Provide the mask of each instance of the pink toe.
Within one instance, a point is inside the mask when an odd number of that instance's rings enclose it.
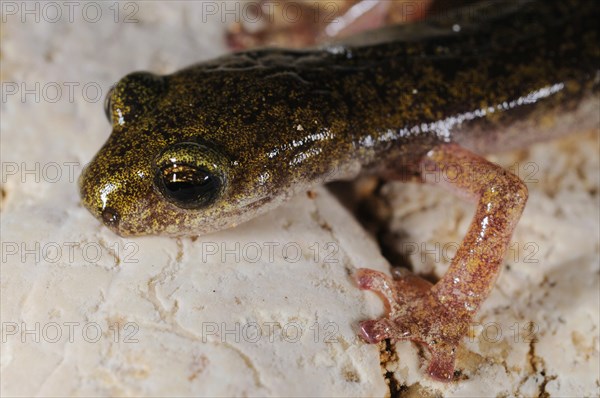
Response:
[[[360,268],[355,272],[353,276],[356,282],[360,289],[365,290],[371,290],[375,284],[376,280],[385,279],[386,275],[380,272],[365,268]]]
[[[387,337],[384,330],[380,326],[379,321],[375,320],[368,320],[360,323],[360,334],[363,339],[368,343],[373,344],[377,343],[383,340]]]
[[[455,356],[450,353],[436,352],[432,352],[432,357],[428,366],[427,373],[433,378],[439,381],[447,382],[452,380],[454,376],[455,362]]]

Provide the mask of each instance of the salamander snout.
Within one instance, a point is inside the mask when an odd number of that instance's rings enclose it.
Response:
[[[114,232],[122,236],[133,235],[148,214],[148,208],[158,208],[149,204],[156,194],[152,184],[152,179],[143,167],[129,163],[97,161],[93,161],[83,170],[79,180],[79,186],[82,203],[95,217]]]

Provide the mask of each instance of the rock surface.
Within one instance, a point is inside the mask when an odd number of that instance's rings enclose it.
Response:
[[[355,336],[357,322],[382,314],[382,304],[374,295],[357,290],[348,274],[360,267],[389,270],[377,244],[325,189],[318,189],[314,198],[301,195],[278,210],[231,230],[194,239],[142,238],[122,240],[103,227],[80,206],[75,178],[110,133],[101,105],[108,88],[128,71],[143,69],[163,74],[225,52],[224,43],[223,3],[214,15],[194,2],[93,2],[70,9],[58,1],[61,19],[45,3],[30,2],[34,14],[25,14],[24,3],[7,1],[18,9],[3,9],[1,61],[2,99],[2,198],[0,203],[2,240],[1,297],[2,339],[0,393],[4,396],[88,396],[191,395],[226,396],[385,396],[399,388],[401,395],[496,396],[599,395],[599,268],[598,135],[579,136],[492,158],[507,167],[517,162],[522,177],[529,178],[530,200],[506,261],[506,268],[459,355],[460,382],[444,385],[422,378],[423,353],[411,343],[399,343],[390,347],[367,345]],[[440,276],[453,249],[442,242],[461,242],[473,208],[435,188],[396,183],[385,186],[382,196],[394,206],[389,228],[417,271]]]

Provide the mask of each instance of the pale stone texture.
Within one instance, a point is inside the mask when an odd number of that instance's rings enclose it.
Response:
[[[383,305],[373,294],[357,291],[349,275],[354,269],[365,266],[385,271],[388,267],[377,246],[327,191],[319,189],[314,200],[302,195],[276,211],[237,228],[194,240],[157,238],[119,239],[80,207],[75,177],[110,134],[101,103],[109,86],[130,71],[142,69],[163,73],[224,53],[222,2],[214,15],[199,2],[171,2],[101,3],[102,14],[96,23],[95,9],[74,5],[71,23],[67,5],[57,2],[64,17],[55,23],[53,11],[36,2],[27,3],[40,14],[24,14],[18,1],[15,15],[3,8],[1,60],[3,89],[2,112],[2,266],[0,275],[2,332],[0,393],[4,396],[189,395],[232,396],[384,396],[390,393],[382,373],[391,372],[408,395],[437,393],[459,396],[539,395],[543,390],[553,396],[598,395],[598,137],[535,146],[531,151],[502,156],[502,164],[537,162],[539,183],[530,183],[530,203],[514,238],[517,245],[495,290],[481,312],[471,340],[465,339],[458,365],[469,380],[443,386],[423,378],[420,351],[411,343],[397,343],[397,360],[385,361],[381,369],[379,347],[362,343],[356,336],[357,321],[381,315]],[[386,195],[395,205],[393,228],[409,235],[398,245],[414,242],[460,242],[471,216],[472,208],[437,188],[391,184]],[[442,275],[447,262],[428,259],[422,264],[417,254],[411,257],[417,270]],[[528,342],[527,323],[534,322],[536,343]],[[33,90],[39,82],[39,100],[31,93],[21,98],[22,89]],[[533,241],[537,263],[525,262]],[[493,334],[496,323],[503,333],[500,339]],[[63,94],[56,99],[57,85]]]

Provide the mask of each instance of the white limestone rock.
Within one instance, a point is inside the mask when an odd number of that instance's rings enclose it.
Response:
[[[280,209],[239,227],[196,239],[139,238],[126,240],[113,235],[80,206],[75,177],[110,134],[101,105],[108,87],[128,72],[141,69],[164,73],[224,53],[222,14],[210,15],[195,2],[159,2],[99,3],[103,15],[93,23],[93,9],[74,8],[72,18],[61,2],[62,19],[51,23],[52,14],[24,16],[21,8],[14,15],[3,9],[1,78],[3,85],[1,128],[2,186],[1,213],[2,257],[0,280],[2,334],[0,394],[8,396],[220,395],[229,396],[259,395],[382,396],[390,394],[382,373],[389,370],[408,394],[463,396],[502,395],[535,396],[598,395],[598,169],[597,136],[535,146],[529,151],[497,157],[504,164],[537,162],[539,183],[529,183],[530,201],[513,240],[517,243],[496,288],[478,316],[478,323],[460,351],[458,365],[469,379],[445,385],[423,378],[419,351],[413,343],[396,343],[397,354],[380,366],[379,347],[365,344],[356,337],[357,321],[382,315],[382,303],[373,294],[357,291],[348,273],[361,266],[386,271],[388,266],[373,241],[325,190],[318,190],[316,199],[300,196]],[[390,184],[387,195],[394,204],[393,228],[409,236],[399,243],[460,242],[474,209],[435,187]],[[420,261],[420,252],[411,257],[418,271],[444,273],[446,259]],[[502,337],[490,336],[496,323],[502,329]],[[531,333],[538,339],[533,344],[527,339]],[[525,328],[532,321],[534,334]]]

